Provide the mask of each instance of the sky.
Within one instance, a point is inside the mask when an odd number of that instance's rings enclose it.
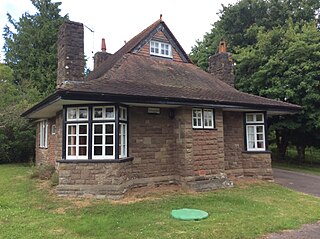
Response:
[[[196,40],[202,40],[204,34],[210,31],[214,22],[218,20],[218,13],[221,8],[221,4],[227,5],[236,3],[238,0],[165,0],[154,2],[147,0],[78,0],[59,0],[62,2],[61,9],[61,15],[68,14],[71,21],[80,22],[84,24],[85,46],[85,54],[88,59],[88,64],[91,69],[93,60],[92,61],[93,54],[101,49],[101,39],[105,37],[106,41],[107,52],[113,53],[123,46],[124,41],[128,41],[137,34],[157,20],[162,13],[162,18],[175,36],[186,52],[190,53],[192,46],[196,45]],[[33,15],[36,11],[30,0],[0,0],[0,24],[1,32],[3,32],[3,27],[8,23],[6,13],[10,13],[16,21],[23,13],[28,12]],[[0,58],[1,62],[4,58],[4,53],[2,47],[4,43],[2,36],[0,42],[1,49]]]

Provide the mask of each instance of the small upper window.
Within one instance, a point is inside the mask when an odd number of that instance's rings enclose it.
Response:
[[[123,107],[119,107],[120,111],[120,120],[124,120],[125,122],[127,119],[127,108]]]
[[[170,44],[161,42],[153,41],[151,41],[150,44],[150,54],[153,55],[161,56],[166,57],[172,58],[172,49]]]
[[[209,129],[213,129],[214,127],[214,113],[213,109],[205,109],[196,108],[192,109],[192,124],[193,128],[199,129],[200,128]]]
[[[67,109],[67,120],[70,121],[75,121],[88,120],[88,108],[86,107],[72,107]]]
[[[98,107],[94,107],[93,110],[93,119],[96,120],[114,120],[115,118],[115,107],[113,106],[100,106]]]

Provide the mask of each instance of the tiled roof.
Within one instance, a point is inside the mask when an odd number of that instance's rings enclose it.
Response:
[[[116,63],[112,65],[104,75],[100,78],[86,81],[80,84],[70,85],[65,90],[77,92],[84,92],[101,93],[115,95],[135,96],[169,98],[191,100],[199,101],[199,100],[211,102],[214,104],[251,105],[270,107],[281,108],[299,109],[299,106],[244,93],[237,90],[196,66],[190,63],[182,63],[156,57],[148,57],[127,53],[122,56]]]
[[[237,106],[249,105],[258,108],[262,106],[266,108],[276,108],[284,110],[299,110],[299,106],[279,101],[269,99],[241,92],[216,78],[215,76],[204,71],[192,64],[189,58],[164,22],[159,19],[133,38],[114,54],[111,56],[88,76],[83,82],[73,83],[64,85],[59,91],[98,93],[122,96],[167,98],[191,101],[205,101],[214,104],[225,104]],[[142,41],[148,37],[159,24],[162,24],[167,30],[174,41],[188,61],[187,63],[177,62],[167,59],[151,56],[146,57],[131,52]]]

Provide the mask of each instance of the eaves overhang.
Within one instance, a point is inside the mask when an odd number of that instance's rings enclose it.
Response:
[[[302,109],[297,106],[291,106],[264,105],[258,104],[237,102],[219,101],[183,98],[179,97],[160,97],[150,96],[126,95],[103,93],[91,92],[69,91],[64,90],[62,91],[58,91],[51,95],[21,114],[21,116],[32,119],[47,118],[54,117],[57,112],[63,109],[63,105],[80,104],[92,104],[101,102],[124,103],[132,105],[143,105],[147,104],[173,106],[171,107],[184,106],[189,106],[206,107],[219,108],[228,111],[251,111],[255,110],[260,111],[266,111],[272,114],[291,114],[299,112]]]

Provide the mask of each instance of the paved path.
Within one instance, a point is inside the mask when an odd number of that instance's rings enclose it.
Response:
[[[273,171],[274,177],[275,182],[284,186],[292,189],[298,191],[320,197],[320,176],[311,175],[303,173],[294,172],[280,169],[275,169],[274,167]],[[303,225],[300,229],[283,231],[278,233],[272,233],[261,238],[266,239],[320,239],[320,222],[313,224],[309,224]]]
[[[274,168],[273,170],[274,178],[275,182],[284,186],[290,188],[294,190],[320,197],[320,176],[313,175],[297,172],[290,171],[279,169]]]

